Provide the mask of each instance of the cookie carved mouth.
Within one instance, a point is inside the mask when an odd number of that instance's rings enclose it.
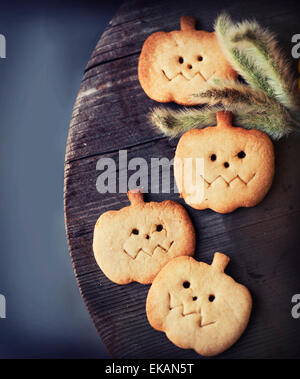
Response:
[[[197,75],[200,76],[201,79],[206,82],[215,74],[213,73],[210,78],[206,78],[199,72],[198,72],[191,78],[190,79],[185,76],[182,72],[180,72],[173,77],[168,77],[165,71],[163,69],[162,71],[167,80],[171,82],[172,81],[177,77],[180,76],[186,80],[186,81],[190,81],[194,79]]]
[[[154,254],[157,248],[161,249],[163,252],[167,254],[172,246],[174,242],[174,239],[170,244],[168,249],[165,248],[159,244],[156,245],[154,249],[153,249],[151,253],[147,252],[141,248],[138,251],[134,256],[129,253],[126,249],[123,248],[123,252],[127,255],[132,259],[135,260],[139,255],[140,254],[145,254],[150,257],[152,257]]]
[[[204,323],[202,323],[203,317],[200,310],[198,313],[197,311],[193,311],[185,313],[184,312],[184,305],[182,304],[177,305],[173,307],[171,307],[171,296],[169,293],[169,308],[170,312],[174,310],[174,309],[178,309],[180,308],[182,309],[181,314],[182,317],[187,317],[191,315],[199,315],[200,317],[199,327],[203,327],[215,324],[216,322],[217,321],[212,321]]]
[[[215,324],[216,322],[217,321],[208,322],[203,324],[202,325],[201,320],[199,326],[202,327],[203,327]]]
[[[256,175],[256,173],[247,181],[243,179],[238,175],[231,179],[232,180],[227,181],[222,175],[218,175],[212,182],[209,182],[209,181],[205,179],[203,175],[200,175],[200,176],[208,186],[209,187],[220,178],[226,183],[229,188],[231,184],[233,181],[238,180],[246,186],[253,180]]]

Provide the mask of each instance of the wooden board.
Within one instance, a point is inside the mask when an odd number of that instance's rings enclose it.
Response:
[[[164,334],[153,330],[148,324],[145,313],[145,300],[149,287],[134,283],[124,286],[115,285],[106,278],[96,264],[92,250],[93,227],[99,215],[108,210],[121,208],[129,203],[125,194],[100,194],[96,188],[96,180],[100,173],[95,167],[99,158],[110,157],[118,161],[119,150],[127,150],[128,160],[134,157],[144,157],[149,164],[152,157],[173,158],[177,140],[170,140],[155,132],[147,122],[147,113],[156,103],[147,97],[140,87],[137,76],[138,57],[143,43],[151,33],[161,30],[170,31],[178,28],[180,15],[193,15],[197,17],[199,28],[211,31],[215,17],[225,8],[237,20],[254,17],[277,33],[281,44],[290,56],[291,37],[299,31],[299,6],[295,1],[273,2],[250,1],[246,3],[238,1],[218,1],[210,2],[188,1],[150,1],[126,2],[111,21],[98,43],[87,65],[71,120],[66,151],[65,174],[65,210],[67,237],[73,265],[80,290],[97,330],[111,355],[116,358],[199,358],[192,350],[181,350],[168,341]],[[265,200],[259,205],[250,209],[240,209],[231,214],[221,215],[208,210],[200,212],[186,207],[194,223],[197,233],[196,259],[210,263],[215,250],[225,252],[231,257],[227,272],[250,289],[254,300],[253,311],[248,328],[240,340],[231,348],[219,356],[223,358],[288,358],[300,356],[300,319],[293,319],[291,315],[291,297],[300,291],[300,242],[299,223],[300,213],[299,136],[293,135],[276,143],[276,175],[274,185]],[[172,199],[184,204],[177,194],[148,194],[146,200],[157,200]]]

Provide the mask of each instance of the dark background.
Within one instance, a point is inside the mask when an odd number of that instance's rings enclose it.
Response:
[[[103,31],[119,6],[120,1],[27,2],[0,1],[0,33],[6,37],[7,47],[7,59],[0,59],[0,123],[1,127],[0,148],[1,186],[0,293],[5,295],[7,303],[7,319],[0,319],[0,358],[44,358],[109,357],[94,327],[82,300],[74,276],[65,236],[63,206],[63,167],[68,128],[73,106],[88,59]]]

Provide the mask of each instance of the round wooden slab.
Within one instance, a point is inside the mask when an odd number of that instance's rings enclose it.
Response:
[[[96,181],[101,172],[96,167],[99,158],[108,157],[115,159],[117,176],[125,170],[118,163],[119,150],[127,150],[127,159],[142,157],[149,163],[152,157],[173,158],[177,140],[170,140],[155,132],[146,120],[149,109],[157,104],[146,96],[138,83],[137,66],[142,44],[149,35],[160,30],[170,31],[179,28],[179,17],[183,15],[194,15],[197,19],[199,28],[212,31],[213,21],[224,7],[236,21],[254,16],[264,25],[276,32],[282,45],[290,55],[291,36],[299,30],[299,6],[294,2],[264,2],[258,1],[238,2],[160,1],[132,1],[123,5],[110,23],[97,45],[87,66],[73,112],[66,151],[65,172],[65,209],[67,236],[75,273],[81,293],[99,334],[111,355],[118,358],[197,358],[195,351],[179,349],[170,342],[163,333],[152,330],[147,321],[145,311],[145,301],[149,287],[134,283],[122,286],[110,282],[103,274],[95,262],[92,249],[93,227],[99,215],[109,210],[118,209],[129,204],[125,193],[101,194],[96,190]],[[151,193],[145,195],[145,199],[157,201],[169,199],[178,201],[186,207],[194,223],[197,233],[196,259],[210,263],[215,251],[227,253],[232,259],[226,272],[249,288],[253,296],[253,311],[247,330],[238,342],[221,356],[228,358],[283,358],[300,357],[300,320],[293,319],[291,314],[293,294],[300,293],[300,242],[299,223],[300,213],[299,136],[293,135],[275,144],[276,154],[276,177],[272,189],[263,202],[252,209],[240,209],[231,214],[223,215],[209,211],[197,211],[185,205],[177,194]],[[129,176],[136,171],[128,171]]]

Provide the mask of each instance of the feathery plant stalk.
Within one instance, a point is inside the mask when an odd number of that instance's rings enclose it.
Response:
[[[273,87],[273,97],[277,99],[285,106],[291,109],[298,105],[299,101],[298,97],[299,97],[295,83],[296,83],[296,79],[292,72],[289,61],[286,59],[285,55],[277,45],[277,43],[274,37],[270,32],[263,30],[255,24],[254,26],[254,30],[249,29],[242,33],[238,33],[231,39],[235,43],[247,41],[249,45],[246,49],[246,52],[250,55],[254,56],[258,65],[260,65],[262,71],[266,73],[271,86]]]
[[[253,105],[257,105],[263,107],[267,105],[272,105],[277,106],[278,102],[277,102],[266,95],[264,91],[257,91],[246,85],[242,84],[232,81],[225,81],[221,82],[219,81],[205,91],[193,95],[196,97],[200,97],[205,100],[210,104],[215,104],[221,102],[224,106],[233,103],[243,103],[249,106]]]
[[[231,111],[233,114],[233,124],[249,129],[254,128],[262,131],[266,133],[275,140],[279,139],[285,135],[292,131],[291,124],[292,124],[288,114],[282,113],[270,113],[270,111],[252,106],[249,108],[235,104],[234,106],[218,106],[217,109],[212,110],[211,107],[206,107],[200,110],[178,110],[180,111],[167,110],[163,108],[155,108],[150,115],[150,119],[153,125],[162,133],[170,137],[177,137],[189,130],[197,128],[204,128],[208,126],[216,125],[216,112],[222,110]]]
[[[270,97],[277,100],[293,112],[300,106],[299,94],[297,90],[296,81],[288,61],[282,51],[278,46],[277,42],[273,35],[269,31],[265,30],[256,22],[244,21],[235,25],[227,14],[222,14],[218,18],[215,24],[215,31],[220,44],[225,54],[232,65],[240,75],[242,75],[247,82],[252,88],[264,91]]]
[[[236,48],[232,48],[231,53],[235,60],[243,69],[244,76],[246,76],[248,80],[247,81],[252,84],[255,89],[264,91],[269,97],[275,98],[274,92],[271,86],[269,85],[267,77],[260,72],[257,68],[256,65],[249,60],[246,54],[245,54]]]
[[[175,111],[160,107],[155,108],[150,115],[150,120],[155,127],[167,136],[176,137],[189,130],[196,128],[202,128],[216,124],[216,112],[222,110],[226,110],[233,113],[233,120],[236,125],[249,129],[255,128],[266,133],[275,140],[279,139],[293,130],[300,130],[300,123],[292,117],[290,113],[282,104],[266,95],[263,91],[256,91],[248,86],[230,81],[224,82],[209,88],[205,91],[194,95],[202,98],[210,105],[199,109],[186,108],[179,111]]]
[[[245,115],[251,115],[247,119],[249,123],[248,127],[253,127],[261,130],[267,133],[274,139],[278,139],[294,130],[300,131],[300,123],[289,110],[276,100],[270,97],[263,91],[257,91],[246,85],[237,83],[232,81],[223,81],[205,91],[195,95],[204,99],[210,104],[219,104],[226,110],[233,112],[236,120],[240,119],[239,116],[243,115],[241,126],[247,128]]]
[[[161,132],[167,136],[171,137],[175,137],[180,135],[189,130],[197,128],[202,128],[216,123],[216,113],[224,108],[217,106],[212,107],[207,107],[200,109],[191,109],[185,108],[179,111],[172,110],[161,107],[157,107],[153,109],[149,115],[149,119],[152,124]]]

